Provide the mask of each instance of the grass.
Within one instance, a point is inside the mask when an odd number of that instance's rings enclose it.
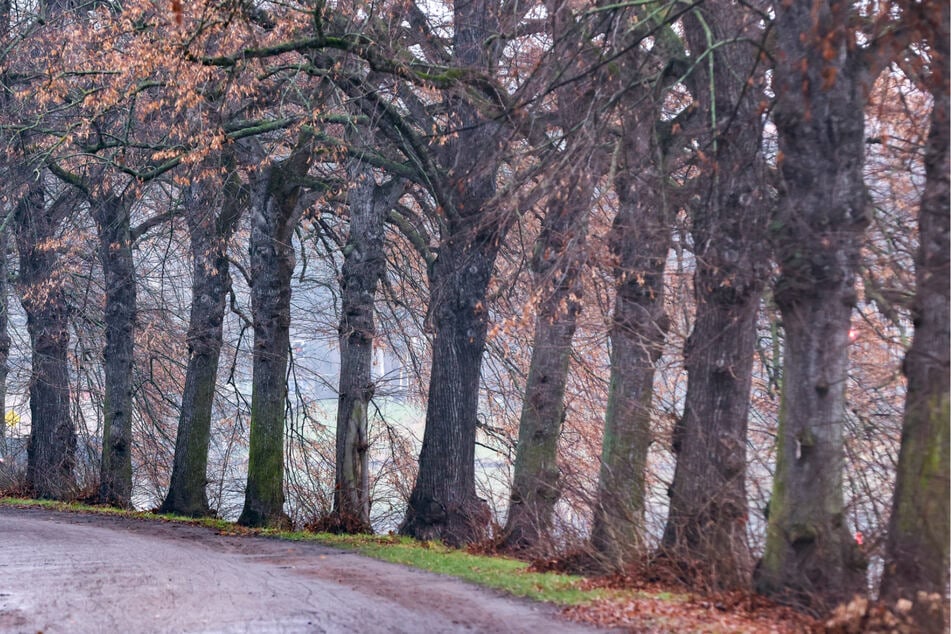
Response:
[[[516,596],[563,605],[578,605],[606,597],[610,592],[603,589],[586,589],[582,586],[585,578],[563,574],[530,572],[528,563],[508,557],[472,554],[464,550],[449,548],[437,542],[422,542],[400,536],[344,535],[302,533],[281,533],[282,538],[312,540],[331,546],[355,551],[366,556],[454,577]]]
[[[454,577],[516,596],[566,606],[581,605],[613,596],[619,592],[598,588],[584,588],[584,577],[553,573],[530,572],[528,563],[508,557],[472,554],[464,550],[449,548],[437,542],[421,542],[403,536],[341,535],[318,533],[247,529],[228,521],[211,518],[194,518],[57,501],[16,498],[0,498],[0,506],[27,508],[43,508],[63,512],[86,513],[182,523],[208,527],[224,533],[258,535],[297,541],[312,541],[325,545],[354,551],[366,556]]]
[[[0,499],[0,506],[5,506],[19,508],[40,508],[62,512],[83,513],[151,520],[167,521],[202,526],[228,533],[249,533],[254,532],[227,521],[214,518],[197,518],[124,509],[101,505],[92,505],[75,502],[67,502],[51,500],[4,497]]]
[[[341,535],[319,533],[248,529],[227,521],[211,518],[194,518],[117,509],[111,507],[18,498],[0,498],[0,507],[43,508],[63,512],[88,513],[203,526],[225,534],[256,535],[299,541],[311,541],[333,547],[351,550],[366,556],[454,577],[512,595],[564,606],[564,614],[572,619],[606,627],[636,627],[638,631],[747,634],[769,631],[788,634],[815,631],[815,622],[786,608],[765,608],[743,607],[743,600],[726,608],[715,607],[716,600],[693,596],[658,584],[637,589],[611,589],[600,587],[582,577],[553,573],[531,572],[527,563],[506,557],[473,554],[464,550],[450,549],[437,542],[421,542],[401,536]]]

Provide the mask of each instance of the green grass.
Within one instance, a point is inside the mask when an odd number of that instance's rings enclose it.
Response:
[[[295,532],[279,534],[282,538],[315,541],[323,544],[355,551],[366,556],[454,577],[516,596],[563,605],[577,605],[608,596],[609,591],[601,589],[585,589],[581,588],[582,577],[553,573],[530,572],[528,563],[508,557],[471,554],[464,550],[449,548],[437,542],[421,542],[402,536],[342,535],[318,533]]]
[[[602,589],[586,589],[582,587],[583,577],[552,573],[529,572],[527,562],[500,556],[476,555],[463,550],[449,548],[437,542],[421,542],[402,536],[340,535],[317,533],[246,529],[228,521],[210,518],[193,518],[55,501],[14,498],[0,498],[0,506],[42,508],[64,512],[88,513],[175,522],[203,526],[227,533],[260,535],[298,541],[312,541],[329,546],[354,551],[366,556],[454,577],[516,596],[563,605],[577,605],[612,596],[618,593]]]
[[[159,514],[148,512],[123,509],[108,506],[92,505],[80,503],[38,499],[14,498],[0,498],[0,506],[7,506],[19,508],[42,508],[62,512],[83,513],[153,520],[176,522],[186,524],[202,526],[225,532],[247,533],[252,532],[228,521],[214,518],[194,518],[169,514]]]

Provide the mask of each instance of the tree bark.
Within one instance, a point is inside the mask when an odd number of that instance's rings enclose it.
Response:
[[[589,33],[582,27],[568,3],[548,2],[546,6],[554,41],[551,56],[563,65],[561,86],[554,91],[557,107],[553,118],[565,136],[565,150],[546,159],[551,162],[551,191],[531,260],[534,297],[537,302],[532,354],[520,418],[512,485],[503,545],[512,550],[535,550],[544,546],[551,530],[555,506],[561,494],[557,458],[558,443],[566,413],[565,394],[568,378],[572,341],[581,307],[583,285],[580,279],[586,257],[587,224],[596,184],[604,169],[604,149],[600,147],[599,118],[590,112],[588,103],[601,77],[591,69],[602,50],[600,46],[592,46]]]
[[[133,413],[132,376],[134,357],[134,327],[136,304],[136,287],[130,226],[130,203],[125,197],[108,194],[101,199],[88,198],[97,225],[99,242],[99,254],[104,276],[105,302],[104,318],[106,343],[103,353],[103,364],[105,379],[102,450],[98,499],[100,503],[126,508],[131,507],[132,483],[132,417]]]
[[[8,260],[10,256],[9,231],[5,226],[0,232],[0,460],[7,454],[7,438],[6,433],[7,423],[6,412],[7,414],[6,401],[7,388],[6,383],[9,370],[9,355],[11,344],[9,333],[9,265]],[[0,19],[0,24],[5,23]]]
[[[475,489],[474,456],[481,365],[487,328],[484,304],[488,285],[498,250],[493,236],[483,229],[478,237],[456,248],[441,251],[434,265],[431,281],[433,292],[430,309],[434,331],[433,358],[423,442],[419,459],[419,471],[400,532],[423,540],[440,539],[451,545],[457,546],[484,538],[490,517],[487,503],[477,496]]]
[[[763,72],[757,69],[760,51],[751,44],[762,40],[757,16],[735,3],[707,2],[685,18],[685,29],[692,50],[706,61],[698,72],[714,76],[714,83],[695,81],[699,106],[696,118],[705,130],[699,138],[710,161],[701,164],[702,173],[698,180],[700,199],[691,209],[695,265],[694,288],[696,307],[694,327],[685,347],[685,361],[688,383],[683,416],[674,429],[673,448],[678,460],[670,492],[670,508],[663,540],[663,554],[692,582],[723,590],[747,588],[753,563],[746,536],[748,506],[745,485],[747,428],[757,314],[764,284],[770,271],[767,232],[769,217],[764,161],[760,150],[762,129],[759,105],[763,95]],[[744,43],[721,45],[734,37]]]
[[[585,167],[574,167],[565,179],[555,183],[556,190],[548,204],[532,259],[535,292],[542,297],[536,309],[532,354],[520,419],[512,486],[504,542],[508,548],[523,550],[536,548],[548,537],[552,524],[555,505],[560,497],[559,472],[557,461],[557,446],[566,412],[565,397],[572,341],[581,307],[582,292],[580,276],[583,265],[588,212],[591,205],[595,179],[601,170],[590,161]]]
[[[341,298],[342,306],[339,330],[341,362],[336,434],[336,457],[334,507],[334,526],[347,532],[372,532],[370,516],[368,412],[374,389],[371,372],[375,330],[374,305],[378,285],[385,272],[384,232],[385,218],[395,200],[375,182],[372,168],[354,160],[349,167],[351,182],[348,198],[350,213],[349,237],[344,250],[344,262],[341,273]]]
[[[429,271],[430,303],[427,321],[434,331],[433,354],[425,428],[417,475],[400,533],[422,539],[440,539],[454,546],[485,538],[490,515],[487,504],[475,492],[474,455],[481,365],[487,329],[487,291],[500,245],[512,219],[494,216],[488,206],[496,191],[496,175],[499,165],[500,125],[482,118],[473,106],[455,94],[447,97],[453,132],[434,151],[446,173],[433,176],[442,180],[446,194],[438,201],[443,205],[444,223],[437,255]],[[498,35],[497,3],[483,0],[454,5],[454,50],[456,63],[461,67],[487,70],[491,68],[490,52],[497,47],[487,45]]]
[[[951,198],[949,146],[951,138],[951,101],[949,97],[949,7],[944,4],[932,8],[931,20],[932,92],[934,102],[925,159],[926,178],[919,216],[919,246],[916,258],[916,291],[912,309],[915,328],[914,339],[903,366],[908,383],[896,487],[886,546],[886,562],[880,596],[891,604],[900,599],[912,600],[914,618],[923,632],[947,632],[946,611],[951,523],[949,476],[951,469],[949,418],[951,371],[950,303],[951,274],[949,233]]]
[[[865,590],[865,565],[846,523],[843,506],[843,435],[850,321],[856,298],[854,284],[867,214],[867,196],[863,180],[865,83],[862,69],[849,42],[850,4],[845,2],[775,3],[776,58],[774,119],[779,135],[781,199],[775,225],[777,254],[782,272],[774,290],[785,330],[783,387],[780,407],[776,473],[769,511],[766,550],[755,575],[757,590],[778,599],[820,612]]]
[[[419,460],[419,470],[400,532],[420,539],[440,539],[451,545],[460,545],[485,538],[490,516],[488,506],[475,492],[474,458],[481,368],[487,330],[487,290],[501,242],[506,232],[505,222],[492,218],[486,207],[495,192],[494,158],[496,150],[491,123],[482,122],[478,125],[461,125],[457,150],[461,165],[450,172],[449,189],[459,194],[429,274],[430,302],[427,320],[434,332],[433,353],[424,435]],[[465,104],[458,105],[468,122],[477,122],[473,111]],[[489,166],[479,164],[480,156]]]
[[[169,491],[161,507],[163,512],[192,516],[204,516],[210,513],[206,492],[208,451],[226,301],[232,283],[228,253],[228,243],[233,235],[245,203],[241,181],[233,160],[226,159],[228,172],[223,184],[218,213],[212,213],[216,200],[207,183],[191,184],[191,204],[186,214],[193,263],[192,286],[192,300],[187,338],[188,360]]]
[[[8,257],[10,257],[10,237],[11,231],[14,227],[15,220],[8,215],[4,219],[0,228],[0,459],[4,458],[7,452],[6,383],[9,370],[9,353],[11,345],[11,340],[9,334],[9,287],[10,275]],[[6,39],[9,35],[12,0],[0,0],[0,38]],[[0,99],[0,105],[5,111],[9,106],[9,97],[5,94]],[[5,73],[0,78],[4,85],[12,85]]]
[[[76,493],[75,464],[76,433],[70,413],[70,392],[68,374],[68,352],[69,338],[68,307],[62,271],[58,269],[58,231],[66,209],[75,202],[68,193],[52,203],[47,202],[43,182],[32,182],[27,193],[16,207],[14,218],[19,260],[19,293],[21,303],[27,316],[27,326],[31,342],[32,373],[30,385],[31,430],[28,448],[27,482],[32,494],[40,498],[67,499]]]
[[[252,181],[251,235],[250,239],[252,316],[254,333],[251,418],[248,476],[244,507],[238,521],[244,526],[284,526],[289,522],[284,510],[284,419],[286,410],[291,288],[290,284],[295,264],[292,237],[301,212],[298,205],[302,179],[308,171],[312,157],[311,141],[303,135],[292,153],[286,160],[269,162],[257,169]]]
[[[651,194],[661,191],[663,160],[653,138],[654,111],[649,110],[629,115],[624,153],[614,185],[618,200],[618,209],[611,235],[611,246],[618,263],[614,271],[616,294],[611,326],[610,380],[597,495],[590,543],[605,568],[620,569],[638,555],[643,544],[643,518],[645,507],[645,473],[648,449],[651,442],[651,408],[655,365],[661,354],[669,322],[664,306],[664,274],[672,232],[663,201]]]

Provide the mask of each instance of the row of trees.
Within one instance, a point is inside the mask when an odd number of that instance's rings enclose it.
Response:
[[[373,406],[372,354],[383,300],[418,318],[429,339],[424,436],[400,532],[459,545],[487,538],[492,513],[477,492],[474,462],[490,326],[531,338],[530,361],[514,398],[521,401],[508,512],[500,536],[507,549],[536,552],[552,543],[565,490],[563,440],[579,325],[598,279],[610,289],[608,385],[589,543],[602,566],[625,567],[645,555],[649,449],[657,434],[657,364],[668,343],[671,304],[692,305],[692,329],[682,352],[687,381],[670,439],[676,461],[660,552],[684,578],[728,589],[746,586],[819,611],[866,589],[865,558],[847,523],[843,490],[849,361],[855,303],[874,301],[899,324],[910,315],[916,331],[903,368],[909,382],[882,592],[887,599],[911,598],[934,628],[942,621],[915,592],[945,594],[948,559],[948,7],[939,2],[636,2],[611,5],[475,0],[444,6],[381,2],[328,6],[323,3],[80,4],[67,0],[3,5],[3,132],[5,143],[4,248],[19,254],[14,279],[31,342],[29,486],[36,495],[59,498],[74,494],[76,434],[70,397],[70,337],[81,304],[73,291],[71,229],[87,217],[96,236],[102,293],[102,444],[98,499],[122,507],[133,502],[137,355],[144,339],[138,247],[163,226],[187,231],[191,306],[165,512],[208,514],[207,469],[226,310],[230,304],[253,334],[248,473],[241,524],[284,525],[288,378],[293,281],[305,232],[331,246],[338,268],[340,358],[332,513],[324,521],[343,531],[370,529],[369,414]],[[866,111],[883,77],[932,110],[924,161],[911,313],[868,285],[863,267],[872,204],[888,204],[869,195]],[[782,342],[774,473],[763,557],[754,572],[747,484],[750,408],[763,306],[779,315],[773,343]],[[694,268],[691,298],[667,296],[671,250],[689,251]],[[425,290],[420,304],[401,302],[393,284]],[[247,284],[251,315],[241,309],[231,270]]]

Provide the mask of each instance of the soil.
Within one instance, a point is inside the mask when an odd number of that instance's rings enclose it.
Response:
[[[376,632],[542,632],[546,634],[602,631],[563,620],[554,606],[508,598],[451,578],[378,561],[321,545],[258,537],[221,535],[209,528],[146,520],[0,507],[0,632],[213,632],[217,633]]]

